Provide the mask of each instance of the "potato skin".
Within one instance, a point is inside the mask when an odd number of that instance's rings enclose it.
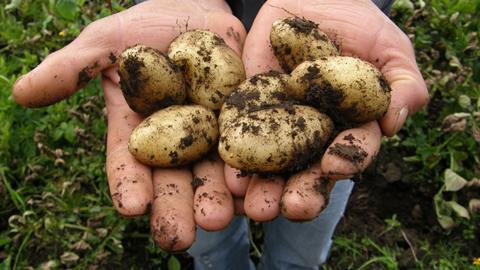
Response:
[[[137,45],[127,49],[120,55],[119,62],[119,70],[121,89],[128,104],[132,110],[145,116],[147,116],[160,109],[176,104],[182,104],[186,98],[186,87],[183,76],[177,66],[158,50],[141,45]]]
[[[272,29],[270,35],[270,41],[275,55],[278,60],[281,67],[287,72],[291,72],[296,66],[305,61],[310,61],[329,56],[334,56],[339,55],[339,50],[334,42],[331,41],[326,34],[319,30],[318,24],[308,20],[296,17],[291,17],[275,21],[272,26]]]
[[[277,173],[301,170],[320,155],[323,146],[331,135],[334,125],[328,116],[311,107],[296,105],[278,105],[280,106],[252,112],[239,117],[235,123],[227,127],[221,135],[218,149],[220,155],[224,161],[233,167],[249,172],[272,173]]]
[[[196,160],[208,152],[210,148],[216,144],[218,137],[218,125],[214,112],[199,105],[194,105],[182,106],[174,105],[153,114],[147,118],[134,129],[130,137],[128,148],[131,154],[138,160],[144,164],[157,167],[171,167],[183,165]]]
[[[201,30],[188,31],[178,36],[170,45],[168,51],[168,55],[184,72],[188,87],[187,89],[189,97],[193,102],[214,110],[220,109],[227,95],[243,81],[245,80],[245,72],[243,64],[240,58],[233,49],[229,48],[221,37],[212,32]]]
[[[353,57],[341,56],[334,56],[312,61],[305,62],[298,66],[291,74],[290,80],[288,82],[289,90],[294,97],[327,113],[335,120],[341,122],[351,122],[362,123],[381,118],[386,112],[390,103],[391,91],[389,86],[383,75],[376,67],[369,63]]]
[[[266,73],[258,74],[249,78],[240,84],[226,99],[223,105],[218,119],[220,131],[221,132],[241,115],[266,108],[273,105],[278,105],[286,102],[288,98],[286,88],[287,75],[276,72],[270,72]]]

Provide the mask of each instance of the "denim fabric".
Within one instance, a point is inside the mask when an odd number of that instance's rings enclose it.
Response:
[[[331,194],[329,204],[319,217],[312,221],[300,223],[289,221],[280,216],[274,220],[264,224],[264,247],[259,269],[266,270],[284,270],[316,269],[326,261],[332,242],[332,238],[335,228],[342,217],[354,183],[349,180],[342,180],[337,182]],[[193,256],[196,270],[212,269],[225,270],[229,269],[247,270],[255,268],[249,257],[249,244],[247,223],[245,217],[236,217],[224,231],[214,232],[207,232],[201,229],[197,229],[197,236],[194,244],[187,252]]]
[[[195,242],[191,248],[187,251],[194,259],[194,267],[196,270],[203,269],[216,269],[220,270],[233,269],[241,269],[243,270],[256,269],[249,257],[249,247],[248,226],[246,218],[242,216],[236,216],[227,228],[221,231],[212,232],[208,232],[199,228],[197,229]]]

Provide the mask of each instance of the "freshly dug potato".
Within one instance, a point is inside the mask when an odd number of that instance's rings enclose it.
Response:
[[[218,137],[218,126],[216,117],[213,111],[198,105],[189,105],[182,106],[174,105],[153,114],[147,118],[134,129],[130,137],[128,148],[131,154],[138,160],[144,164],[157,167],[170,167],[184,165],[199,158],[208,152],[210,148],[216,144]]]
[[[249,78],[238,86],[227,98],[221,109],[218,122],[219,122],[220,132],[224,130],[226,126],[235,121],[239,116],[253,111],[257,111],[273,105],[281,104],[288,100],[285,81],[287,75],[276,72],[269,72],[267,73],[258,74]]]
[[[291,72],[296,66],[305,61],[310,60],[315,60],[323,57],[339,55],[339,51],[334,42],[331,41],[326,34],[319,30],[318,24],[308,20],[296,17],[291,17],[275,21],[272,26],[270,37],[271,44],[275,55],[283,69],[287,72]]]
[[[275,173],[295,171],[305,168],[309,163],[318,158],[323,146],[328,139],[333,129],[333,124],[328,116],[311,107],[295,105],[279,105],[267,109],[251,112],[240,117],[231,125],[226,128],[221,134],[219,146],[219,153],[223,160],[233,167],[249,172]]]
[[[305,102],[327,113],[335,120],[345,122],[352,122],[361,123],[381,118],[387,111],[390,101],[390,88],[382,73],[375,67],[371,64],[354,57],[340,56],[335,56],[313,61],[307,61],[299,65],[296,69],[292,71],[288,85],[292,95],[296,98]]]
[[[174,104],[182,104],[186,98],[186,87],[183,76],[178,67],[161,52],[155,49],[141,45],[137,45],[126,50],[120,55],[119,62],[119,73],[121,80],[121,89],[128,104],[132,110],[146,116],[158,110]]]
[[[223,39],[214,33],[202,30],[194,30],[185,32],[176,38],[170,45],[168,51],[168,55],[184,72],[186,80],[188,95],[193,102],[214,110],[220,109],[227,95],[237,87],[241,82],[245,80],[245,73],[243,64],[239,56],[231,48],[227,46]]]

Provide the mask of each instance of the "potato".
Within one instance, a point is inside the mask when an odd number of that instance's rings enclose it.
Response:
[[[121,89],[128,104],[132,110],[145,116],[147,116],[156,111],[174,104],[182,104],[186,98],[186,87],[183,76],[177,66],[171,61],[161,52],[155,49],[140,45],[126,49],[119,58],[119,70]]]
[[[328,116],[311,107],[296,105],[278,105],[263,110],[251,112],[239,117],[233,124],[229,126],[220,134],[219,153],[223,160],[233,167],[249,172],[275,173],[295,171],[305,168],[310,162],[317,159],[321,153],[322,148],[328,139],[334,126]]]
[[[231,48],[227,46],[223,39],[217,35],[211,32],[202,30],[195,30],[185,32],[176,38],[170,45],[168,52],[168,56],[184,71],[187,85],[187,89],[189,97],[193,102],[215,110],[220,109],[227,95],[239,85],[245,78],[245,73],[243,64],[239,56]]]
[[[215,114],[210,110],[198,105],[189,105],[182,106],[174,105],[153,114],[147,118],[134,129],[130,137],[128,147],[131,154],[138,160],[144,164],[157,167],[170,167],[183,165],[196,160],[208,152],[210,148],[216,144],[218,137],[218,126]]]
[[[287,72],[291,72],[296,66],[305,61],[310,60],[315,60],[323,57],[339,55],[339,50],[336,46],[336,44],[329,39],[327,35],[318,29],[318,24],[308,20],[296,17],[292,18],[286,18],[273,22],[270,38],[271,44],[275,55],[283,69]]]
[[[238,116],[252,111],[256,111],[272,105],[276,105],[284,103],[288,99],[285,80],[287,75],[276,72],[267,72],[269,73],[258,74],[248,79],[242,83],[228,96],[223,105],[220,113],[218,123],[219,121],[220,132],[222,132],[230,123],[235,121],[238,117]]]
[[[288,82],[289,89],[294,97],[303,101],[327,113],[335,120],[343,122],[352,122],[361,123],[381,118],[387,111],[390,101],[390,88],[382,73],[375,67],[371,64],[354,57],[340,56],[335,56],[317,60],[304,62],[292,71],[290,80]]]

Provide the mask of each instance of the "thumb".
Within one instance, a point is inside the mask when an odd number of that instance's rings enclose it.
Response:
[[[78,38],[62,49],[51,54],[37,67],[17,80],[13,88],[13,95],[17,103],[27,107],[39,107],[49,105],[61,100],[71,95],[77,90],[84,86],[102,70],[107,68],[115,64],[118,53],[122,43],[117,34],[120,29],[120,25],[117,14],[105,18],[92,23],[84,29]]]
[[[392,90],[391,95],[391,101],[386,114],[379,121],[381,127],[384,134],[388,136],[392,136],[398,132],[403,125],[407,117],[414,113],[428,102],[429,96],[424,80],[414,61],[405,60],[403,56],[398,56],[394,58],[383,67],[382,71],[389,82]]]

